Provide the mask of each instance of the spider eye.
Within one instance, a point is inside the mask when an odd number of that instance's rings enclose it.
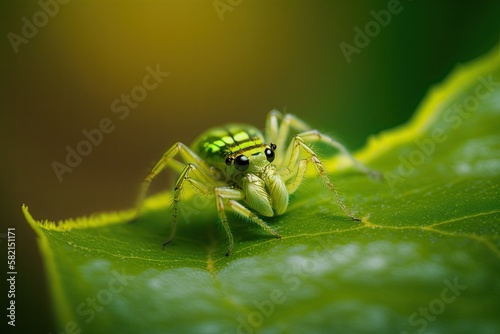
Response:
[[[229,157],[225,159],[225,164],[229,166],[230,166],[234,159],[231,157]]]
[[[276,149],[276,145],[274,144],[270,144],[270,148],[266,148],[264,152],[266,156],[268,161],[270,162],[274,161],[275,157],[275,155],[274,150]]]
[[[238,155],[234,160],[234,164],[236,169],[240,171],[245,171],[249,166],[249,159],[244,155]]]

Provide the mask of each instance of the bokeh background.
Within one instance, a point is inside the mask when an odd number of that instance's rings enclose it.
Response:
[[[455,66],[473,59],[498,46],[500,33],[500,1],[400,1],[401,11],[362,48],[347,61],[339,46],[343,42],[354,45],[355,27],[363,28],[374,19],[370,12],[386,9],[389,1],[281,1],[221,0],[217,3],[227,6],[223,13],[218,13],[212,0],[186,1],[70,1],[63,5],[53,0],[3,0],[0,5],[1,57],[2,68],[0,130],[1,225],[0,236],[5,237],[7,227],[17,227],[17,329],[43,333],[59,332],[54,322],[46,278],[35,235],[21,215],[21,203],[27,203],[35,219],[59,220],[103,211],[127,209],[133,206],[139,184],[149,169],[167,148],[176,141],[188,143],[199,133],[210,126],[233,121],[250,123],[262,128],[267,111],[275,108],[296,114],[312,125],[337,137],[353,150],[361,148],[369,136],[407,121],[431,86],[442,81]],[[51,165],[55,160],[64,164],[67,144],[74,149],[84,137],[81,131],[97,128],[102,118],[110,118],[115,127],[71,173],[65,173],[60,183]],[[142,84],[147,65],[154,69],[158,63],[161,71],[171,73],[122,120],[110,107],[113,101]],[[41,27],[15,49],[9,38],[15,34],[22,37],[26,20],[33,23],[34,16]],[[53,13],[44,24],[43,14],[37,14],[45,6]],[[167,176],[157,183],[156,191],[167,186]],[[6,240],[1,238],[2,260],[6,255]],[[1,292],[2,308],[6,307],[6,293]]]

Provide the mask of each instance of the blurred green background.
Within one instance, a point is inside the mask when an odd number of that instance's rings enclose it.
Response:
[[[349,64],[339,46],[343,42],[354,45],[355,27],[362,29],[374,18],[370,12],[386,9],[389,1],[255,1],[219,0],[228,10],[218,14],[213,1],[76,1],[60,4],[54,0],[28,1],[3,0],[0,5],[2,40],[1,123],[1,236],[5,237],[7,227],[17,227],[17,329],[43,333],[58,332],[52,318],[50,298],[35,236],[21,215],[21,203],[28,204],[34,218],[56,220],[104,211],[125,209],[133,206],[139,183],[166,148],[176,141],[188,143],[207,127],[229,121],[246,122],[262,127],[268,111],[275,108],[296,114],[312,125],[339,138],[352,150],[359,149],[370,135],[406,122],[432,84],[440,82],[456,65],[478,57],[500,43],[500,1],[400,1],[400,14],[392,14],[390,23],[371,38],[368,45],[352,55]],[[75,149],[84,136],[81,131],[96,129],[103,118],[109,118],[115,127],[71,173],[64,173],[60,183],[51,164],[55,161],[65,163],[67,145]],[[160,71],[171,73],[121,120],[110,104],[143,83],[147,67],[155,68],[159,64]],[[35,31],[25,28],[23,38],[23,27],[27,22],[39,24]],[[6,259],[6,241],[1,239],[2,257]],[[165,176],[155,189],[163,189],[168,184]],[[40,14],[44,7],[54,15]]]

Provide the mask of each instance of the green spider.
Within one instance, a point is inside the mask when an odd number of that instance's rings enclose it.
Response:
[[[189,147],[180,142],[175,143],[163,156],[145,179],[140,193],[138,209],[139,214],[149,186],[153,180],[166,166],[180,173],[175,184],[172,221],[170,238],[162,245],[166,246],[175,237],[181,193],[187,183],[204,195],[214,198],[220,221],[228,237],[229,245],[226,256],[233,250],[234,242],[226,214],[229,210],[249,219],[277,238],[282,238],[279,234],[265,223],[258,215],[268,217],[278,216],[286,212],[290,195],[295,192],[303,180],[307,167],[312,164],[343,212],[353,220],[359,221],[343,203],[325,171],[323,165],[309,144],[316,142],[322,142],[338,149],[349,158],[360,171],[373,175],[379,174],[369,169],[356,160],[342,144],[330,137],[312,129],[294,115],[281,113],[273,109],[267,116],[264,136],[257,128],[250,125],[233,124],[212,128],[201,134]],[[291,141],[286,143],[291,136]]]

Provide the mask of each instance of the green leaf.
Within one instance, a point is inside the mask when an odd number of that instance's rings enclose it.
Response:
[[[289,210],[282,216],[265,220],[283,236],[280,241],[264,233],[258,226],[230,217],[236,243],[232,256],[224,257],[228,241],[216,222],[215,208],[193,200],[183,202],[184,223],[179,223],[177,239],[164,250],[160,247],[168,235],[171,210],[167,207],[169,193],[148,198],[145,214],[134,224],[126,224],[134,212],[107,213],[58,223],[36,222],[23,206],[27,220],[38,234],[49,277],[59,325],[67,332],[103,333],[410,333],[427,331],[449,333],[500,333],[500,283],[500,198],[500,57],[496,50],[469,64],[457,68],[447,80],[432,90],[410,123],[374,137],[356,156],[372,167],[384,172],[385,182],[374,181],[353,171],[343,157],[328,160],[328,168],[346,203],[363,221],[349,221],[312,178],[292,197]],[[409,81],[404,89],[412,89]]]

